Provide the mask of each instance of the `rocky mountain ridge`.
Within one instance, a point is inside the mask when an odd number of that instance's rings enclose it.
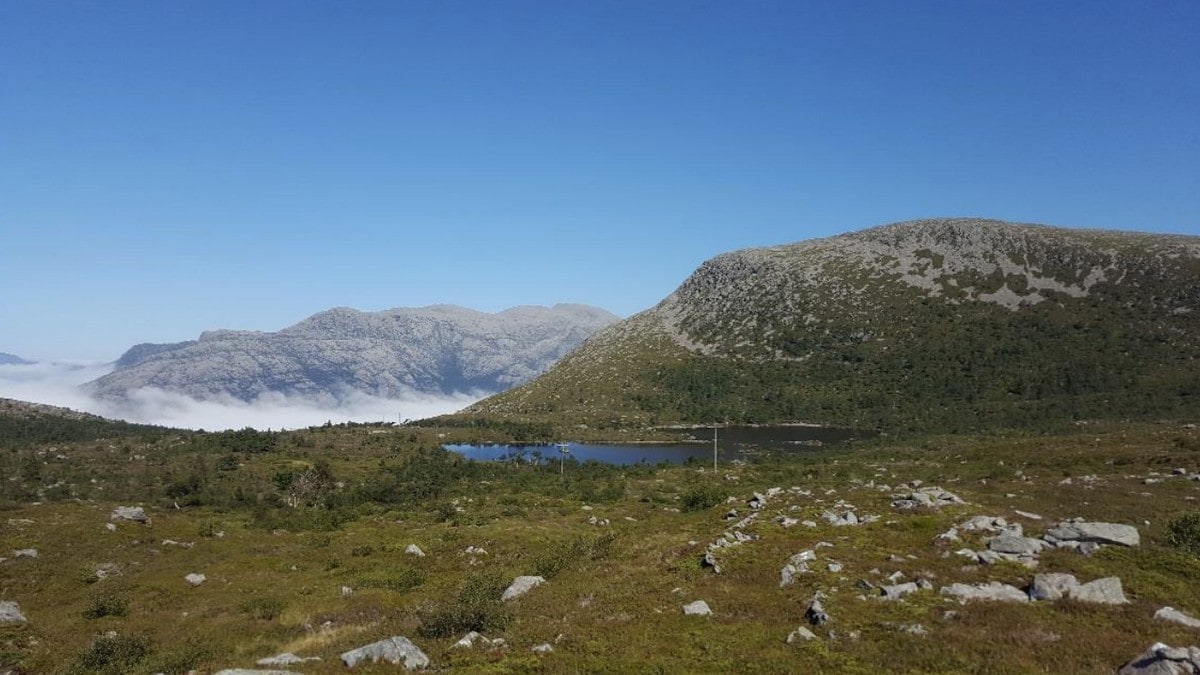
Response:
[[[205,399],[229,396],[246,401],[271,392],[335,401],[355,391],[382,397],[397,397],[413,392],[444,394],[475,391],[500,391],[535,377],[597,330],[617,320],[616,316],[592,306],[562,304],[551,307],[520,306],[493,314],[447,305],[368,312],[342,307],[324,311],[277,332],[222,330],[206,331],[196,340],[170,344],[141,344],[130,349],[117,360],[115,370],[87,385],[99,396],[118,397],[147,386]]]
[[[704,263],[674,292],[655,307],[603,330],[537,381],[471,407],[469,414],[518,418],[556,416],[603,424],[725,421],[802,421],[861,427],[945,428],[1030,425],[1052,420],[1173,414],[1200,406],[1200,242],[1200,237],[1070,229],[978,219],[938,219],[898,223],[835,237],[723,254]]]

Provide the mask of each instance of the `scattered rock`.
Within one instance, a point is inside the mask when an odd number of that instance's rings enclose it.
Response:
[[[1003,534],[988,540],[988,549],[995,552],[1021,556],[1036,556],[1043,548],[1047,546],[1046,542],[1037,539],[1026,537]]]
[[[419,557],[425,557],[426,554],[415,544],[409,544],[405,549],[404,553],[409,555],[413,555]]]
[[[116,531],[117,527],[115,524],[110,522],[111,523],[106,523],[105,526],[106,530],[111,531],[109,532]]]
[[[980,515],[969,518],[955,527],[964,531],[980,531],[997,533],[1005,531],[1009,531],[1009,525],[1005,518],[990,516]]]
[[[533,647],[531,651],[538,654],[549,654],[554,652],[553,646],[549,643],[543,643]]]
[[[504,646],[505,642],[503,638],[490,639],[475,631],[470,631],[451,646],[455,649],[473,649],[477,643],[483,646],[492,648]]]
[[[346,667],[353,667],[361,662],[368,661],[372,663],[383,661],[394,664],[403,664],[407,670],[427,668],[430,664],[429,657],[407,638],[402,636],[394,636],[346,652],[341,655],[341,660]]]
[[[711,610],[705,601],[701,600],[698,600],[682,606],[682,610],[685,615],[706,616],[711,615]]]
[[[353,587],[345,586],[340,587],[340,597],[348,597],[352,595],[354,591]]]
[[[1128,546],[1138,546],[1140,542],[1140,537],[1136,528],[1130,525],[1096,522],[1086,522],[1078,519],[1060,523],[1046,532],[1045,539],[1051,543],[1064,542],[1088,542],[1100,544],[1114,544]]]
[[[1173,648],[1161,643],[1155,643],[1144,652],[1118,669],[1118,675],[1189,675],[1200,672],[1200,647]]]
[[[985,584],[971,585],[956,583],[940,588],[940,594],[958,598],[962,601],[974,600],[1027,602],[1029,598],[1028,594],[1013,586],[997,582],[990,582]]]
[[[821,517],[834,526],[852,526],[860,524],[859,519],[853,511],[847,511],[840,514],[834,511],[824,511]]]
[[[545,582],[544,578],[540,576],[518,576],[504,592],[501,599],[505,601],[511,600],[524,594],[533,588]]]
[[[274,656],[258,660],[256,665],[265,666],[287,666],[295,664],[301,664],[310,661],[320,661],[321,657],[301,657],[289,652],[285,652]]]
[[[807,627],[801,626],[789,634],[786,639],[786,642],[790,644],[802,641],[809,641],[815,639],[817,636],[810,630]]]
[[[701,562],[702,567],[706,567],[712,569],[717,574],[721,574],[721,567],[713,555],[712,550],[707,550],[704,555]]]
[[[27,621],[26,617],[21,612],[18,603],[11,601],[0,601],[0,624],[13,623],[23,623]]]
[[[886,600],[897,600],[908,594],[913,593],[919,590],[919,586],[914,582],[908,582],[906,583],[880,587],[881,597]]]
[[[1078,601],[1106,604],[1124,604],[1128,603],[1123,591],[1120,579],[1116,577],[1105,577],[1079,586],[1067,596]]]
[[[275,669],[268,670],[256,669],[244,669],[239,668],[235,669],[224,669],[216,672],[214,675],[303,675],[294,671],[281,670]]]
[[[92,566],[92,572],[97,582],[119,573],[121,568],[115,563],[97,563]]]
[[[196,573],[192,573],[185,576],[185,581],[193,586],[198,586],[206,582],[206,576],[203,574]]]
[[[1163,607],[1154,614],[1154,618],[1177,623],[1194,628],[1200,628],[1200,620],[1186,614],[1171,607]]]
[[[165,539],[161,541],[161,545],[166,546],[176,546],[186,548],[190,548],[194,547],[195,543],[193,542],[182,542],[170,539]]]
[[[1043,519],[1042,516],[1032,513],[1019,510],[1014,510],[1014,513],[1017,515],[1027,519],[1039,521]]]
[[[892,507],[904,510],[922,507],[937,508],[952,505],[964,504],[965,502],[956,495],[939,487],[932,486],[914,490],[910,492],[893,495]]]
[[[822,626],[830,621],[830,617],[825,611],[821,602],[824,595],[818,591],[813,597],[804,615],[806,620],[811,624],[817,626]]]
[[[38,550],[31,548],[15,550],[13,552],[14,558],[29,558],[34,559],[38,558]]]
[[[1080,586],[1074,575],[1061,573],[1036,574],[1028,592],[1030,599],[1036,601],[1057,600],[1067,596],[1076,590]]]
[[[126,520],[148,524],[152,521],[146,514],[143,507],[137,506],[133,507],[117,506],[110,516],[110,520]]]
[[[258,670],[250,668],[227,668],[223,670],[218,670],[213,675],[302,675],[294,670]]]

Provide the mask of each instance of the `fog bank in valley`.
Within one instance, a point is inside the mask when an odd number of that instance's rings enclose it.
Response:
[[[247,402],[230,397],[218,400],[199,400],[180,394],[152,388],[131,391],[123,401],[100,399],[90,395],[82,385],[111,371],[111,364],[55,362],[18,365],[0,365],[0,397],[65,407],[114,419],[181,428],[215,430],[251,427],[259,429],[295,429],[327,423],[397,421],[404,419],[418,419],[456,411],[487,395],[483,391],[440,396],[414,392],[396,399],[385,399],[353,391],[347,392],[335,402],[271,393]]]

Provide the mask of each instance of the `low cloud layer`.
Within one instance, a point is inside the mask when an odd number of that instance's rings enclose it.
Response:
[[[301,397],[272,394],[262,395],[250,403],[231,398],[200,401],[184,395],[153,388],[140,389],[130,393],[127,401],[115,402],[96,399],[82,389],[81,385],[111,371],[111,364],[38,363],[30,365],[0,365],[0,397],[16,399],[65,407],[114,419],[182,428],[216,430],[252,427],[259,429],[295,429],[327,423],[397,421],[401,419],[418,419],[456,411],[482,398],[485,394],[479,393],[436,396],[414,392],[398,399],[385,399],[351,391],[333,406]]]

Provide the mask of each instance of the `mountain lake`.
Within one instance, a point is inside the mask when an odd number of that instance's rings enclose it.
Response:
[[[719,461],[745,460],[769,452],[792,452],[875,436],[877,432],[794,425],[781,426],[725,427],[718,429],[717,447]],[[681,442],[623,443],[567,443],[567,457],[579,462],[592,461],[617,465],[670,463],[711,462],[713,454],[712,427],[697,427],[680,430],[689,432],[690,438]],[[560,452],[558,444],[446,444],[443,448],[477,461],[518,461],[533,462],[558,460]]]

